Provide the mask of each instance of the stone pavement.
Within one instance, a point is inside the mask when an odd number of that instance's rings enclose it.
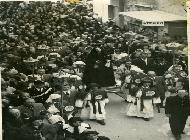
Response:
[[[168,118],[164,115],[164,109],[161,110],[161,113],[157,113],[155,108],[155,117],[151,120],[148,122],[144,121],[144,120],[139,118],[127,117],[125,113],[126,113],[127,103],[122,98],[117,95],[113,93],[109,93],[109,98],[110,102],[106,105],[107,115],[106,124],[107,125],[103,126],[94,122],[87,121],[91,126],[93,130],[97,130],[100,134],[98,135],[103,135],[108,137],[112,140],[174,140],[171,133],[168,122]],[[190,126],[188,125],[187,125],[185,130],[187,133],[184,135],[182,135],[182,140],[189,140],[190,138],[187,134],[188,133],[190,133]],[[190,124],[190,120],[189,122],[188,124]]]

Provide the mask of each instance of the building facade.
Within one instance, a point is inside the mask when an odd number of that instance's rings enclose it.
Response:
[[[111,19],[115,21],[118,26],[123,27],[143,28],[155,30],[153,31],[158,32],[158,36],[163,36],[164,34],[168,34],[172,36],[187,36],[187,31],[186,33],[187,27],[186,28],[187,23],[186,20],[180,20],[184,17],[186,17],[186,0],[94,0],[94,4],[93,9],[94,7],[94,12],[96,13],[102,18],[103,22],[108,21],[108,19]],[[134,11],[147,11],[148,14],[150,10],[154,12],[158,10],[158,14],[161,18],[162,16],[159,11],[163,12],[163,16],[166,15],[170,15],[170,13],[172,17],[176,15],[176,17],[175,20],[163,21],[160,19],[158,19],[158,22],[164,22],[164,26],[160,26],[160,28],[158,25],[154,26],[149,25],[149,27],[147,26],[142,26],[142,21],[141,21],[126,14],[122,14],[120,13],[131,12]],[[179,20],[177,19],[176,18],[179,16]],[[151,19],[147,19],[148,21]],[[137,29],[133,29],[131,30],[135,30]]]

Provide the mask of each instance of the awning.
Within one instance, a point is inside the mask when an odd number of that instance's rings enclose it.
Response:
[[[126,16],[139,20],[140,20],[144,22],[165,22],[180,21],[186,21],[187,19],[187,17],[173,14],[161,11],[155,10],[151,11],[137,11],[121,12],[118,14]]]

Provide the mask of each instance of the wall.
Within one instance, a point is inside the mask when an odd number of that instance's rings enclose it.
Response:
[[[183,9],[187,8],[185,6],[185,1],[187,0],[156,0],[157,9],[163,11],[170,13],[177,14],[177,15],[186,16],[186,11]]]
[[[170,36],[187,36],[187,25],[186,27],[187,23],[186,22],[182,22],[178,23],[174,22],[172,23],[168,23],[169,27],[168,25],[168,32]]]
[[[187,0],[156,0],[157,10],[158,10],[174,14],[183,16],[187,16],[187,14],[185,10],[183,9],[186,9],[186,5],[185,1]],[[179,35],[182,36],[187,36],[187,25],[186,27],[187,23],[186,22],[182,22],[180,23],[168,23],[168,34],[171,36]]]
[[[185,7],[186,6],[181,6],[186,4],[184,2],[187,0],[93,0],[93,4],[94,12],[97,13],[101,18],[102,16],[103,21],[107,21],[109,17],[108,16],[108,5],[112,5],[114,6],[113,10],[115,22],[119,23],[119,12],[135,10],[148,10],[148,8],[138,8],[132,5],[137,4],[154,5],[153,10],[159,10],[175,14],[179,15],[186,16]]]
[[[125,0],[125,11],[137,11],[140,9],[136,7],[135,4],[139,4],[150,5],[155,6],[156,4],[156,0]],[[142,9],[143,11],[143,7],[141,7],[140,10]],[[147,9],[146,7],[145,10]],[[154,9],[156,9],[155,7]]]
[[[120,6],[120,1],[123,1],[121,0],[93,0],[93,9],[94,13],[98,14],[99,17],[101,17],[103,22],[105,22],[110,18],[114,19],[117,23],[118,23],[120,7],[119,4]]]
[[[140,4],[154,5],[153,9],[159,10],[171,13],[180,15],[185,16],[186,16],[186,13],[184,9],[186,8],[185,5],[186,0],[125,0],[125,11],[136,10],[134,7],[129,5]]]
[[[99,17],[101,17],[103,22],[106,22],[108,19],[108,5],[110,2],[110,0],[93,0],[93,12],[97,14],[98,14]]]
[[[163,27],[158,27],[158,37],[159,39],[163,37],[165,33],[168,33],[168,23],[165,23]]]

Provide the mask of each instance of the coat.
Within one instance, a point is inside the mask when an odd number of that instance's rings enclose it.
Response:
[[[19,140],[18,136],[17,135],[18,131],[19,133],[19,128],[20,128],[23,122],[22,123],[21,118],[17,118],[10,114],[6,114],[5,120],[4,118],[3,121],[3,128],[4,132],[3,136],[3,140],[9,140],[13,138],[15,139],[13,140]],[[4,113],[3,115],[5,115]]]
[[[23,127],[21,127],[20,131],[18,135],[19,135],[20,140],[40,140],[39,136],[36,136],[35,133],[40,133],[41,131],[42,136],[46,138],[46,140],[58,140],[56,139],[57,135],[57,129],[54,125],[48,124],[42,124],[38,130],[33,127],[32,124],[28,124],[24,125]]]
[[[177,115],[188,116],[190,115],[190,100],[188,96],[183,97],[185,98],[180,98],[177,94],[176,96],[171,96],[166,99],[165,112],[165,114]]]
[[[33,87],[31,88],[27,91],[31,94],[29,95],[34,98],[37,103],[43,103],[44,105],[45,102],[53,92],[54,91],[50,89],[52,88],[45,87],[41,89],[43,90],[38,90],[37,88]]]
[[[140,58],[137,58],[133,60],[132,63],[132,64],[136,66],[144,71],[144,73],[146,73],[151,70],[154,70],[153,65],[152,67],[153,62],[154,61],[150,58],[147,59],[147,65],[145,61]]]
[[[167,90],[166,87],[164,77],[160,76],[156,76],[153,81],[155,91],[158,96],[162,99],[166,98],[165,97],[165,91]]]
[[[104,65],[106,64],[106,60],[105,56],[103,52],[99,53],[95,50],[97,49],[92,49],[91,53],[88,55],[87,59],[86,64],[83,75],[83,79],[82,80],[84,84],[89,85],[91,83],[96,83],[103,87],[109,86],[113,86],[115,83],[115,79],[113,69],[111,63],[109,68]],[[94,67],[97,66],[96,68]]]

